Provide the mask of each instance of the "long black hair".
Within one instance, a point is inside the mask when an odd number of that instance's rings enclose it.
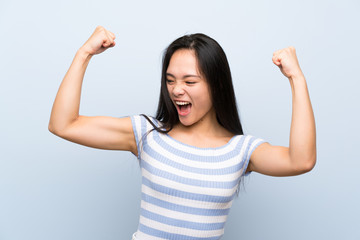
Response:
[[[157,131],[165,133],[170,131],[179,121],[177,111],[173,103],[170,98],[166,83],[166,74],[169,63],[172,56],[177,50],[184,49],[193,50],[197,59],[199,71],[205,77],[210,88],[213,106],[216,113],[216,117],[219,124],[232,133],[236,135],[243,135],[242,125],[239,118],[229,65],[225,54],[222,48],[215,40],[204,34],[196,33],[197,34],[186,35],[179,38],[172,42],[165,51],[163,56],[162,67],[161,85],[160,96],[156,116],[155,118],[163,124],[161,128],[157,127],[148,119]]]

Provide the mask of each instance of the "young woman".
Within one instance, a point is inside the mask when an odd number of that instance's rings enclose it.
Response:
[[[224,232],[224,227],[233,198],[236,194],[242,177],[252,171],[273,176],[288,176],[301,174],[310,171],[315,165],[316,157],[315,122],[305,79],[298,62],[294,48],[290,47],[277,51],[273,55],[273,62],[290,81],[293,99],[293,107],[289,147],[274,146],[258,138],[243,133],[237,110],[229,66],[224,52],[217,42],[204,34],[195,34],[183,36],[170,44],[164,55],[161,82],[161,91],[157,113],[155,118],[144,115],[118,118],[100,116],[92,117],[79,115],[79,108],[82,82],[87,65],[92,57],[115,45],[115,35],[99,25],[85,44],[78,50],[72,63],[62,82],[53,105],[49,126],[51,132],[67,140],[95,148],[130,151],[139,159],[142,173],[142,189],[141,212],[138,229],[132,239],[146,240],[157,239],[220,239]]]

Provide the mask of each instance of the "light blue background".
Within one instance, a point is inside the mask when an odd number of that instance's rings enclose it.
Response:
[[[225,230],[224,240],[265,240],[360,239],[359,220],[360,186],[358,145],[359,141],[359,43],[360,1],[291,1],[285,0],[259,1],[61,1],[0,1],[0,136],[0,240],[111,240],[128,239],[137,228],[140,202],[140,173],[136,158],[126,152],[98,150],[71,143],[52,135],[47,129],[52,104],[60,84],[77,50],[89,37],[97,25],[102,25],[117,35],[116,46],[91,60],[84,79],[80,115],[105,115],[118,117],[142,113],[154,115],[157,106],[162,52],[171,41],[186,33],[203,32],[216,39],[224,48],[231,66],[241,117],[246,133],[261,137],[275,145],[288,145],[291,116],[291,92],[289,84],[271,60],[273,51],[292,45],[296,47],[299,60],[307,80],[316,120],[318,156],[316,168],[311,172],[297,177],[275,178],[254,173],[247,179],[246,189],[234,203]]]

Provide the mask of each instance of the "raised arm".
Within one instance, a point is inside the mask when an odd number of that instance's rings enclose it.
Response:
[[[100,116],[96,116],[92,117],[79,115],[79,110],[82,84],[86,69],[91,59],[94,55],[99,54],[111,47],[115,46],[115,34],[98,25],[94,32],[84,45],[78,50],[69,69],[66,74],[60,86],[54,102],[48,127],[49,131],[60,137],[73,142],[87,146],[101,149],[124,150],[130,151],[137,155],[137,150],[131,122],[130,118],[119,118]]]
[[[255,171],[264,174],[274,176],[289,176],[301,174],[310,171],[314,166],[316,162],[316,138],[315,121],[305,78],[300,68],[294,47],[290,47],[275,52],[272,59],[274,64],[278,66],[283,74],[289,79],[292,92],[292,117],[290,133],[289,147],[273,146],[267,143],[261,144],[253,153],[248,167],[248,171]]]

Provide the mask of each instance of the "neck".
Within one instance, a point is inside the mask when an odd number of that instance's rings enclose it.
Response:
[[[181,122],[174,126],[174,130],[185,134],[194,136],[211,137],[227,136],[231,136],[233,135],[220,125],[217,120],[215,112],[211,112],[211,116],[207,116],[206,118],[201,119],[197,122],[189,126],[184,126],[186,125],[181,124]]]

